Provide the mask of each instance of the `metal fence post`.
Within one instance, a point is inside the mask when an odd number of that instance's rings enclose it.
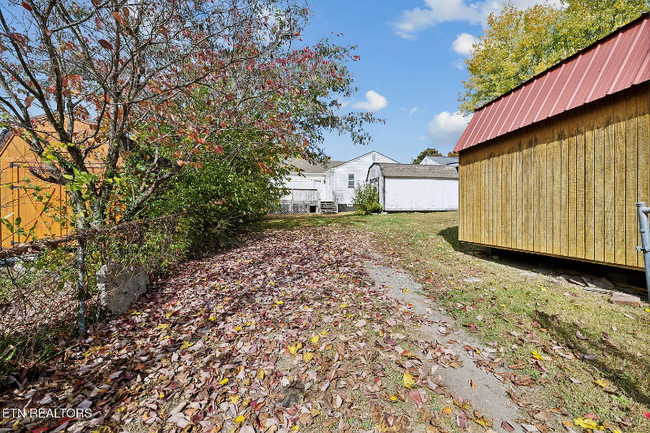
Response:
[[[650,209],[645,202],[637,202],[637,206],[638,214],[642,245],[636,248],[643,252],[645,269],[646,285],[648,292],[648,297],[650,300],[650,229],[648,219],[648,213],[650,213]]]

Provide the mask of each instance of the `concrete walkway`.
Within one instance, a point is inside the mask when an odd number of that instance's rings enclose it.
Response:
[[[436,308],[432,301],[423,294],[421,285],[414,281],[406,272],[374,263],[367,262],[366,271],[376,284],[385,286],[396,300],[411,304],[415,313],[422,315],[434,322],[439,326],[424,326],[413,330],[414,337],[425,340],[436,341],[452,349],[462,363],[457,369],[440,367],[436,372],[453,395],[470,401],[473,408],[481,412],[484,416],[493,420],[493,429],[499,432],[508,432],[500,426],[503,421],[508,421],[514,428],[516,432],[526,432],[515,420],[527,419],[528,415],[520,410],[507,395],[510,386],[499,381],[495,375],[478,368],[473,359],[463,347],[468,345],[487,354],[486,347],[462,329],[455,329],[449,332],[455,320]],[[470,387],[470,380],[476,387]],[[409,289],[406,293],[403,289]],[[445,333],[441,333],[441,327]]]

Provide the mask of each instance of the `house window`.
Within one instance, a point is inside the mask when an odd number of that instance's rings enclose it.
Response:
[[[348,188],[353,189],[355,186],[355,174],[353,173],[349,173],[348,176]]]

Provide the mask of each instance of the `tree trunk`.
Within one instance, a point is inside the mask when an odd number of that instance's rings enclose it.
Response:
[[[77,288],[78,310],[78,328],[80,336],[84,336],[87,330],[86,321],[87,317],[86,292],[86,264],[85,262],[87,241],[84,236],[88,226],[88,219],[86,216],[87,211],[82,194],[78,191],[74,191],[69,194],[71,203],[76,210],[76,217],[77,241],[78,245],[77,252]]]

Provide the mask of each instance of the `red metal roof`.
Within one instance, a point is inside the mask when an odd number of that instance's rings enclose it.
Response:
[[[534,77],[503,95],[478,109],[455,147],[454,151],[461,151],[489,140],[615,93],[640,83],[650,80],[650,14],[645,13],[642,17],[624,26],[607,36]]]

